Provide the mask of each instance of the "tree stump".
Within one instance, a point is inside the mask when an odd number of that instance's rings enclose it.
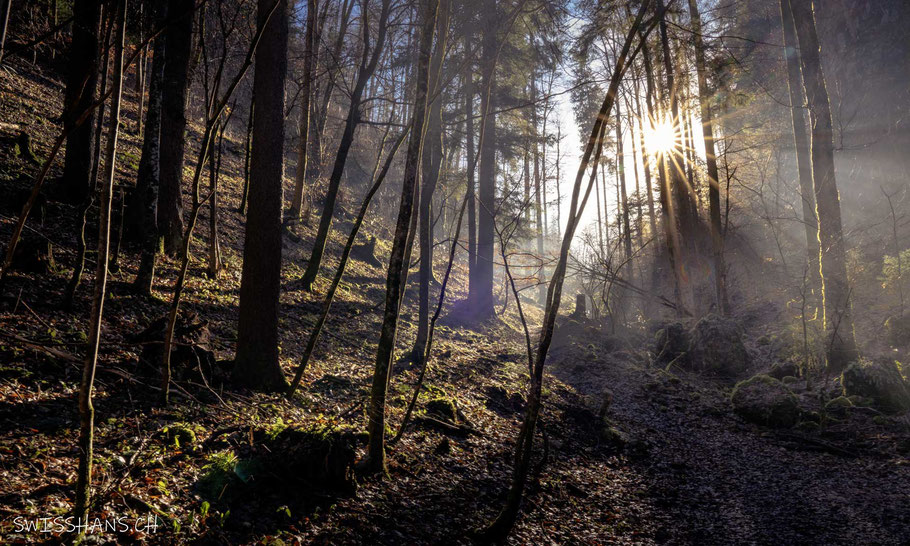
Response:
[[[351,258],[381,268],[382,264],[375,256],[376,237],[372,236],[369,242],[370,243],[354,245],[350,253]]]
[[[587,318],[586,305],[586,295],[582,293],[576,295],[575,311],[571,315],[572,318],[578,320],[585,319]]]

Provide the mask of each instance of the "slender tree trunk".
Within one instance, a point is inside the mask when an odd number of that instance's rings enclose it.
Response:
[[[307,13],[305,37],[304,66],[301,87],[301,96],[299,130],[299,138],[295,184],[290,211],[290,221],[298,221],[301,215],[308,165],[308,153],[310,117],[310,101],[312,84],[314,40],[317,9],[317,0],[307,0]]]
[[[168,0],[168,17],[174,19],[164,36],[166,56],[164,71],[164,85],[162,93],[162,117],[160,133],[160,187],[157,214],[158,231],[163,238],[165,251],[172,256],[180,250],[184,229],[182,187],[187,123],[186,114],[187,95],[192,72],[193,27],[194,19],[192,12],[193,4],[192,0]]]
[[[476,211],[475,150],[473,108],[474,101],[473,78],[473,65],[469,60],[465,65],[464,81],[466,129],[466,146],[467,188],[468,200],[467,204],[468,226],[468,256],[469,278],[469,293],[471,285],[476,288],[476,269],[477,253],[476,230],[477,226]],[[470,35],[466,34],[464,47],[465,51],[470,50]]]
[[[255,102],[255,94],[253,93],[250,100],[248,119],[244,149],[244,159],[243,184],[241,200],[238,211],[242,214],[245,214],[248,201],[250,173],[250,162],[252,147],[252,138],[254,122]]]
[[[493,301],[494,245],[494,217],[496,185],[496,156],[497,146],[495,109],[496,109],[495,91],[484,96],[481,107],[486,113],[483,130],[484,140],[480,153],[479,180],[479,212],[476,275],[476,287],[469,296],[473,313],[481,320],[494,315]],[[486,20],[483,25],[482,34],[482,76],[484,88],[495,89],[495,68],[498,49],[496,2],[490,1],[487,7],[489,13],[485,15]]]
[[[626,100],[627,119],[632,147],[632,164],[635,182],[636,231],[637,235],[637,246],[640,251],[643,247],[644,243],[643,238],[643,219],[642,198],[640,186],[640,178],[638,166],[638,144],[635,133],[635,121],[630,102]]]
[[[858,357],[852,315],[851,292],[846,269],[846,251],[842,225],[840,205],[834,166],[833,131],[829,99],[821,62],[812,0],[789,0],[800,48],[800,61],[804,87],[808,103],[811,132],[811,153],[812,171],[819,226],[818,237],[820,244],[820,270],[824,321],[826,332],[826,354],[828,370],[836,374]]]
[[[699,93],[703,137],[706,153],[706,161],[709,189],[709,211],[713,258],[712,266],[715,283],[715,302],[719,312],[726,315],[729,311],[729,304],[726,286],[726,271],[723,252],[723,235],[721,222],[719,176],[716,155],[712,113],[709,102],[711,93],[707,83],[705,58],[700,15],[696,0],[689,0],[690,17],[693,29],[695,58]]]
[[[268,26],[256,51],[256,67],[253,84],[257,105],[253,131],[249,207],[246,224],[240,302],[237,351],[233,378],[239,383],[253,389],[272,391],[284,390],[287,386],[280,364],[278,327],[280,306],[279,302],[281,282],[283,180],[284,168],[284,116],[285,100],[284,89],[287,67],[289,13],[288,0],[258,0],[258,23],[260,27]],[[277,1],[277,12],[269,16]]]
[[[411,220],[418,195],[419,169],[425,123],[429,82],[429,67],[438,2],[434,0],[420,0],[420,36],[413,123],[408,146],[399,211],[387,275],[385,308],[378,346],[369,406],[367,431],[369,435],[368,448],[364,469],[370,472],[385,472],[385,403],[394,351],[402,288],[406,281],[408,270],[406,259]]]
[[[447,44],[447,38],[449,23],[450,0],[437,0],[438,6],[436,18],[436,41],[430,64],[428,89],[429,97],[427,128],[425,143],[421,159],[423,173],[419,201],[419,239],[420,262],[418,276],[418,330],[412,354],[414,361],[420,364],[426,349],[429,332],[430,308],[429,310],[430,288],[433,278],[433,243],[431,214],[433,198],[439,178],[443,157],[442,104],[442,67]]]
[[[11,8],[11,0],[0,0],[0,63],[2,63],[4,52],[8,25],[8,21]]]
[[[86,234],[89,212],[94,199],[94,191],[101,162],[101,142],[106,103],[102,102],[97,109],[95,118],[96,124],[93,134],[94,142],[91,148],[93,150],[89,180],[91,191],[85,195],[81,207],[80,217],[81,221],[80,231],[77,240],[76,256],[73,267],[73,271],[67,286],[64,298],[64,307],[68,309],[72,308],[78,288],[81,283],[85,267],[85,258],[87,251]],[[101,72],[101,87],[100,91],[102,96],[107,92],[110,52],[109,43],[118,15],[102,9],[101,19],[109,24],[103,25],[106,29],[101,43],[104,51]]]
[[[805,100],[796,33],[790,6],[790,0],[780,0],[780,6],[784,45],[784,54],[787,68],[791,118],[802,208],[803,220],[805,231],[810,291],[818,293],[821,285],[819,260],[821,252],[819,245],[815,199],[812,175],[812,168],[804,108]]]
[[[79,396],[80,431],[79,438],[79,464],[76,487],[75,516],[84,523],[88,518],[90,504],[93,448],[94,410],[92,402],[92,394],[100,342],[104,300],[108,273],[107,269],[109,248],[110,216],[120,117],[120,102],[122,93],[123,55],[125,38],[126,0],[119,0],[118,5],[118,23],[115,59],[114,92],[112,96],[112,111],[107,148],[107,163],[101,189],[98,246],[93,302],[88,340],[88,349],[84,364]]]
[[[209,237],[209,245],[207,275],[212,279],[217,279],[218,275],[222,268],[221,254],[218,231],[218,181],[220,166],[220,161],[218,151],[222,142],[226,121],[222,121],[219,126],[217,121],[215,132],[218,136],[218,146],[211,146],[209,154]]]
[[[76,121],[82,113],[90,109],[95,99],[95,92],[98,81],[99,43],[101,7],[101,0],[75,0],[73,6],[73,36],[70,50],[69,69],[65,94],[63,118],[64,129],[67,133],[63,175],[66,185],[67,197],[73,202],[84,202],[93,191],[93,182],[89,179],[92,168],[92,139],[95,123],[95,113],[91,112],[83,124],[76,126]]]
[[[149,85],[147,116],[141,156],[137,178],[137,186],[132,195],[134,204],[128,217],[135,220],[134,228],[141,247],[140,265],[133,285],[136,292],[150,297],[154,280],[156,257],[159,251],[159,235],[157,221],[158,196],[160,184],[160,142],[162,98],[164,84],[165,46],[165,39],[161,35],[154,40],[151,72],[147,77]],[[156,5],[154,19],[156,29],[166,17],[166,5]]]
[[[345,166],[354,138],[355,131],[361,120],[361,100],[366,85],[376,68],[383,49],[388,28],[388,20],[391,0],[382,0],[382,6],[378,24],[376,43],[371,53],[365,46],[355,85],[352,91],[347,119],[337,152],[325,199],[321,218],[311,255],[301,281],[304,290],[311,291],[318,274],[324,252],[329,236],[340,185]],[[369,43],[369,28],[364,28],[364,45]]]
[[[623,144],[623,138],[621,125],[622,115],[620,108],[621,101],[616,100],[616,135],[617,147],[618,169],[620,182],[619,186],[620,194],[620,203],[622,210],[621,217],[625,258],[630,262],[628,266],[631,271],[632,249],[631,227],[626,180],[626,163]]]

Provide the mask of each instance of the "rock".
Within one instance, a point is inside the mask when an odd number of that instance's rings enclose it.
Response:
[[[886,412],[899,413],[910,409],[910,385],[901,375],[894,361],[890,360],[871,361],[866,359],[862,359],[849,365],[842,374],[843,393],[848,396],[856,395],[868,399],[874,407]]]
[[[666,324],[657,331],[654,338],[655,343],[654,350],[655,355],[658,362],[667,363],[675,361],[676,363],[685,364],[687,360],[690,342],[690,338],[689,333],[685,325],[681,322],[671,322]]]
[[[487,387],[486,392],[487,400],[486,404],[488,408],[502,415],[512,415],[523,411],[525,406],[525,399],[519,392],[510,393],[500,385]]]
[[[827,402],[824,407],[826,413],[836,417],[845,417],[849,411],[850,408],[854,407],[853,403],[847,396],[839,396]]]
[[[735,376],[745,371],[749,362],[748,354],[742,341],[743,333],[742,328],[734,321],[715,315],[708,315],[699,320],[690,333],[689,367],[695,371],[727,376]]]
[[[425,405],[426,413],[447,422],[456,423],[456,409],[454,404],[451,399],[440,397],[428,401]]]
[[[197,437],[196,432],[192,426],[185,423],[174,423],[164,427],[161,432],[166,441],[167,445],[175,448],[194,449],[197,442]]]
[[[910,315],[894,316],[888,318],[884,324],[887,338],[890,345],[896,347],[904,347],[910,345]]]
[[[351,258],[380,268],[382,264],[375,256],[376,237],[375,236],[370,239],[369,243],[353,245],[350,254]]]
[[[308,491],[331,496],[351,496],[356,492],[357,486],[354,470],[358,434],[352,427],[315,426],[307,428],[286,428],[268,443],[268,455],[264,457],[263,463],[273,477],[291,484],[294,489],[304,488]]]
[[[800,370],[796,363],[790,362],[777,362],[772,365],[771,369],[768,373],[768,375],[777,379],[781,380],[785,377],[789,376],[798,377],[800,376]]]
[[[44,275],[58,271],[55,262],[52,243],[47,239],[31,232],[23,232],[14,252],[11,268],[23,272]]]
[[[200,371],[208,382],[214,379],[225,379],[217,376],[222,372],[216,362],[214,353],[210,349],[211,336],[207,321],[202,319],[193,310],[181,310],[178,315],[171,355],[171,365],[172,377],[177,380],[201,380]],[[163,346],[168,317],[166,315],[155,320],[143,331],[131,337],[130,341],[143,345],[139,363],[139,372],[148,375],[159,374],[163,359]]]
[[[797,397],[780,381],[767,375],[760,374],[737,384],[731,393],[731,401],[735,412],[748,421],[758,424],[775,427],[790,427],[796,424],[799,419],[800,413]]]

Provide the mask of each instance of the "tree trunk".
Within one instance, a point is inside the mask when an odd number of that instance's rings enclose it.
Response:
[[[298,150],[294,192],[290,209],[290,221],[299,221],[301,214],[303,202],[304,188],[306,184],[306,175],[308,168],[308,150],[309,140],[311,83],[313,70],[313,62],[314,38],[317,8],[317,0],[307,0],[307,13],[305,37],[304,66],[301,85],[301,95]]]
[[[0,0],[0,63],[2,63],[5,48],[5,44],[7,32],[9,15],[11,8],[11,0]]]
[[[622,231],[625,257],[629,262],[629,268],[631,271],[632,250],[631,227],[626,180],[626,164],[623,145],[623,138],[621,124],[622,116],[620,108],[621,101],[616,100],[616,136],[617,146],[618,168],[620,183],[620,204],[622,208],[621,218],[622,224]]]
[[[466,129],[466,144],[465,148],[467,172],[466,177],[468,199],[467,204],[468,226],[468,252],[469,286],[476,286],[476,255],[477,251],[476,234],[477,223],[476,212],[475,150],[473,108],[474,100],[473,79],[474,75],[472,62],[468,61],[465,66],[464,82]],[[466,33],[464,49],[470,50],[470,35]]]
[[[250,173],[250,162],[252,147],[252,138],[254,122],[255,104],[255,94],[252,94],[249,107],[248,119],[244,149],[244,158],[243,183],[241,201],[238,212],[245,214],[248,201]]]
[[[482,98],[481,108],[486,114],[483,127],[484,139],[480,152],[479,181],[479,202],[480,206],[478,228],[476,276],[475,286],[469,291],[470,307],[477,318],[482,320],[493,316],[494,231],[494,217],[496,185],[496,159],[497,145],[496,130],[495,67],[498,48],[496,3],[492,1],[487,6],[488,12],[482,31],[482,73],[483,87],[495,90]]]
[[[73,202],[83,202],[88,199],[93,190],[93,182],[90,178],[92,167],[92,138],[95,125],[95,112],[90,113],[82,125],[76,126],[76,120],[86,111],[90,109],[95,99],[95,92],[98,81],[100,19],[102,2],[98,0],[75,0],[73,7],[72,41],[70,50],[69,69],[64,99],[63,124],[67,133],[63,175],[68,199]]]
[[[165,40],[161,35],[154,40],[151,72],[147,77],[149,84],[147,116],[141,156],[138,171],[136,188],[133,193],[133,204],[129,218],[134,219],[134,228],[141,247],[140,265],[133,286],[138,293],[151,296],[154,279],[156,256],[159,250],[159,235],[157,221],[158,196],[160,184],[160,142],[162,98],[164,84]],[[166,5],[156,5],[154,19],[156,28],[160,26],[166,16]]]
[[[367,49],[369,28],[364,28],[364,50],[354,87],[351,93],[350,105],[344,130],[339,145],[329,182],[319,226],[310,258],[301,281],[304,290],[311,291],[318,274],[327,241],[329,236],[338,193],[347,158],[354,139],[354,133],[361,119],[361,100],[366,85],[375,70],[382,51],[387,33],[391,0],[383,0],[378,26],[376,43],[372,52]]]
[[[385,472],[385,402],[393,358],[398,319],[401,302],[401,293],[407,277],[407,249],[412,216],[414,212],[418,186],[420,160],[425,123],[429,80],[429,67],[438,2],[434,0],[421,0],[420,5],[420,34],[414,114],[407,152],[399,211],[387,275],[385,308],[378,345],[368,413],[368,450],[363,469],[370,472]]]
[[[220,156],[219,151],[222,143],[226,120],[216,124],[215,132],[217,135],[218,145],[210,147],[209,156],[209,244],[207,274],[209,278],[216,279],[222,268],[222,262],[218,231],[218,182],[220,167]]]
[[[118,22],[115,60],[114,91],[112,97],[112,110],[107,149],[107,163],[101,189],[98,246],[93,300],[88,341],[88,349],[84,364],[79,396],[80,431],[79,438],[79,464],[76,487],[75,516],[83,521],[87,521],[90,501],[93,449],[94,407],[91,401],[100,343],[103,308],[108,272],[107,266],[109,250],[110,216],[120,117],[120,104],[122,92],[123,56],[125,38],[126,0],[121,0],[118,4]]]
[[[702,125],[702,130],[706,153],[706,161],[709,189],[709,211],[713,258],[713,272],[715,283],[715,303],[719,312],[723,314],[729,313],[729,304],[726,286],[726,271],[723,253],[723,237],[721,220],[719,179],[713,129],[713,116],[709,102],[711,94],[707,84],[705,55],[700,15],[696,0],[689,0],[689,8],[694,38],[694,47]]]
[[[164,250],[174,256],[180,249],[184,229],[182,187],[186,134],[186,101],[192,71],[191,62],[193,43],[193,2],[189,0],[168,0],[168,15],[173,21],[164,35],[166,58],[164,70],[164,86],[162,92],[162,116],[160,134],[160,187],[157,214],[158,229],[164,241]]]
[[[268,26],[255,53],[256,67],[253,86],[257,104],[253,130],[249,206],[246,223],[240,301],[237,350],[233,378],[240,384],[252,389],[271,391],[284,390],[287,386],[280,364],[278,327],[280,306],[279,302],[281,279],[283,182],[284,166],[284,116],[285,100],[284,89],[287,67],[289,13],[288,0],[281,0],[277,10],[268,17],[277,0],[258,0],[258,23],[260,27]]]
[[[800,63],[810,116],[812,173],[819,226],[818,237],[820,244],[820,269],[824,323],[826,331],[826,351],[827,367],[830,372],[837,373],[858,357],[852,317],[851,294],[846,268],[846,252],[842,226],[840,204],[835,175],[833,143],[833,130],[829,99],[820,58],[820,50],[816,30],[813,4],[812,0],[789,0],[800,50]]]
[[[816,293],[820,288],[820,251],[818,235],[818,225],[812,176],[812,169],[804,108],[805,101],[796,32],[790,7],[790,0],[780,0],[780,6],[784,45],[784,54],[787,68],[790,109],[803,217],[806,238],[807,260],[810,279],[810,289]]]
[[[423,172],[419,200],[419,218],[418,235],[420,258],[418,277],[418,330],[412,355],[418,364],[422,364],[421,360],[425,354],[429,331],[430,308],[429,310],[430,288],[433,278],[433,262],[432,207],[433,197],[439,178],[443,155],[442,104],[442,66],[446,49],[449,24],[450,0],[437,0],[438,6],[436,18],[436,41],[429,68],[428,97],[429,109],[424,149],[421,158]]]

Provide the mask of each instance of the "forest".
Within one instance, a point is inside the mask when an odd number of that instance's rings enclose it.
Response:
[[[0,544],[910,544],[910,301],[910,60],[910,3],[903,0],[0,0]]]

